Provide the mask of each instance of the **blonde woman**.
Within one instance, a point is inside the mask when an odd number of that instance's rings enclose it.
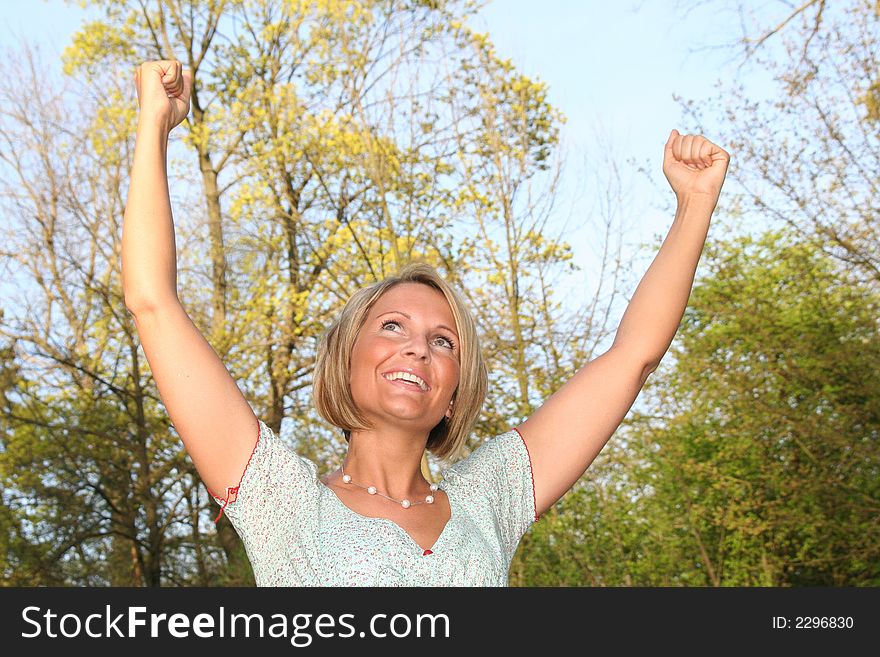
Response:
[[[339,470],[320,478],[316,464],[294,452],[256,416],[220,360],[186,314],[177,297],[175,244],[165,165],[168,134],[188,113],[192,79],[177,60],[142,63],[136,74],[139,116],[130,190],[124,217],[122,260],[125,299],[167,411],[203,481],[244,542],[258,585],[505,586],[511,560],[523,533],[577,481],[611,437],[671,343],[686,306],[697,265],[728,166],[729,154],[703,137],[671,132],[665,147],[663,169],[679,204],[668,236],[632,298],[609,350],[585,365],[522,424],[485,441],[466,458],[455,462],[435,485],[424,478],[420,465],[425,450],[453,462],[480,412],[488,386],[474,321],[458,294],[428,265],[414,263],[392,277],[356,292],[321,340],[314,375],[314,401],[321,416],[344,432],[348,450]]]

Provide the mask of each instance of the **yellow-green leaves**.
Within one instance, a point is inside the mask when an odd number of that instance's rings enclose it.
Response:
[[[115,67],[118,62],[131,63],[135,54],[135,17],[131,15],[120,25],[112,25],[102,21],[94,21],[86,24],[74,34],[72,43],[66,47],[62,55],[63,69],[67,75],[81,74],[89,79],[107,73],[99,67],[110,65]]]

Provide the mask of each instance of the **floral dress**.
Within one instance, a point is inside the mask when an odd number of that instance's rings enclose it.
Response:
[[[368,517],[351,510],[319,477],[316,463],[290,449],[262,420],[258,420],[259,435],[238,487],[229,487],[226,498],[211,493],[243,541],[258,586],[507,586],[509,566],[522,536],[537,518],[532,463],[525,443],[517,428],[489,439],[465,458],[452,465],[438,484],[448,497],[452,515],[433,546],[423,550],[403,528],[389,519]]]

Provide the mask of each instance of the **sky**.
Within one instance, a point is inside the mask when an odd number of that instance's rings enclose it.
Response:
[[[580,303],[591,297],[597,285],[599,235],[592,220],[597,214],[596,164],[607,150],[613,152],[625,178],[627,200],[614,210],[626,226],[624,259],[633,264],[633,278],[625,295],[629,297],[657,251],[637,250],[638,244],[663,237],[671,224],[671,192],[661,173],[663,145],[673,127],[685,133],[687,125],[674,95],[705,101],[713,96],[715,81],[732,74],[738,55],[732,46],[740,35],[739,20],[730,1],[640,0],[541,0],[493,0],[470,23],[479,32],[488,32],[499,56],[511,60],[522,73],[549,84],[549,101],[568,118],[561,131],[561,147],[566,156],[565,174],[551,225],[571,244],[576,262],[585,269],[570,282],[581,289],[572,297]],[[0,45],[11,48],[19,37],[39,44],[48,58],[60,53],[87,13],[77,5],[57,0],[0,0]],[[757,95],[762,90],[756,79],[751,82]],[[643,165],[648,174],[638,173],[636,164]],[[711,130],[711,113],[705,129]]]
[[[536,3],[525,0],[495,0],[484,9],[474,28],[489,32],[499,55],[511,58],[521,71],[549,83],[551,101],[569,117],[568,136],[588,144],[591,140],[591,126],[600,119],[612,133],[615,141],[641,151],[639,144],[664,144],[671,127],[681,127],[678,108],[672,97],[676,93],[692,96],[706,95],[721,72],[720,63],[729,52],[707,56],[704,46],[734,38],[727,19],[693,13],[683,20],[684,8],[676,9],[677,3],[670,0],[636,2],[632,0],[613,2],[589,0],[550,0],[541,3],[541,10],[535,10]]]
[[[626,226],[623,257],[632,264],[634,276],[625,295],[629,298],[657,251],[639,249],[638,244],[665,236],[672,222],[672,193],[662,174],[663,147],[672,128],[688,132],[681,109],[674,96],[707,101],[713,96],[718,79],[731,75],[738,61],[734,45],[741,34],[734,1],[723,0],[701,3],[672,0],[545,0],[540,3],[528,0],[496,0],[486,6],[472,27],[489,33],[499,56],[511,59],[522,72],[549,84],[549,101],[567,115],[561,138],[566,155],[563,201],[558,207],[559,220],[569,226],[565,234],[586,274],[583,281],[585,296],[591,296],[598,283],[596,253],[599,247],[596,199],[601,191],[594,186],[600,150],[611,150],[622,168],[627,202],[617,209],[617,220]],[[636,171],[642,165],[649,175]]]

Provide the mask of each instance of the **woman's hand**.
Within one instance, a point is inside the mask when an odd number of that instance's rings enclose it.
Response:
[[[725,178],[730,158],[727,152],[701,135],[681,135],[677,130],[673,129],[667,141],[664,151],[663,172],[679,200],[692,195],[706,195],[716,204]]]
[[[135,82],[140,110],[139,121],[156,121],[166,134],[183,121],[189,112],[192,83],[192,73],[182,70],[182,64],[176,60],[159,60],[142,63],[135,71]]]

